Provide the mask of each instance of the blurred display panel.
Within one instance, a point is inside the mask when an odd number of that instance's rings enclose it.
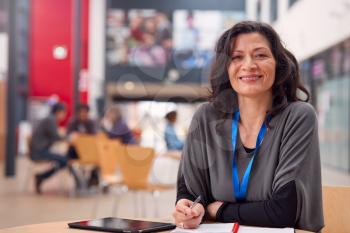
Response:
[[[5,150],[4,151],[5,145],[5,138],[6,134],[5,127],[5,118],[6,114],[5,107],[5,99],[6,95],[5,88],[5,82],[2,80],[0,80],[0,162],[4,160],[4,156]]]
[[[313,103],[316,108],[318,113],[320,144],[322,162],[333,167],[346,171],[350,171],[350,92],[350,38],[312,57],[301,64],[302,70],[303,80],[307,80],[308,84],[313,96]]]
[[[137,95],[139,100],[153,100],[159,93],[149,93],[147,85],[157,85],[157,89],[162,89],[162,85],[172,88],[181,89],[180,85],[188,85],[196,90],[185,96],[192,99],[203,98],[197,93],[203,93],[203,87],[207,89],[210,66],[214,55],[214,49],[217,39],[224,31],[238,22],[246,18],[245,14],[244,1],[234,1],[220,0],[221,4],[206,0],[202,1],[195,0],[190,2],[186,1],[150,0],[147,6],[140,1],[108,1],[106,19],[106,80],[107,90],[123,89],[121,91],[107,92],[115,99],[127,99],[130,93],[133,98]],[[163,97],[164,90],[161,94],[162,99],[174,97],[171,90]],[[147,93],[136,92],[141,89]]]

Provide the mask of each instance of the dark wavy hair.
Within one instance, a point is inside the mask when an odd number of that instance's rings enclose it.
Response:
[[[59,103],[55,103],[51,108],[51,112],[52,114],[56,114],[58,112],[67,110],[66,109],[66,107],[64,103],[58,102]]]
[[[90,109],[89,105],[80,103],[80,105],[79,103],[76,107],[76,112],[78,112],[82,110],[84,110],[88,112],[90,111]]]
[[[235,102],[237,103],[237,94],[233,89],[230,83],[228,72],[228,67],[231,62],[232,50],[236,40],[239,35],[249,33],[258,33],[266,38],[269,43],[269,46],[276,61],[275,80],[272,87],[273,103],[273,107],[268,112],[272,117],[280,112],[292,102],[297,101],[302,101],[307,102],[309,99],[309,93],[305,87],[301,84],[298,63],[293,54],[285,48],[281,41],[279,36],[273,28],[269,25],[264,23],[252,21],[244,21],[234,25],[234,26],[223,33],[217,43],[215,52],[216,54],[212,67],[210,77],[211,91],[209,99],[211,101],[218,101],[219,94],[229,91],[233,92]],[[305,94],[305,99],[298,97],[297,92],[299,90]]]

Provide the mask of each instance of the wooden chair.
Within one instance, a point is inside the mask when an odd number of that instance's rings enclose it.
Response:
[[[154,198],[158,197],[161,191],[166,191],[175,188],[174,184],[169,185],[153,184],[149,182],[149,177],[155,156],[155,151],[151,148],[144,147],[133,145],[126,145],[122,150],[118,160],[122,177],[123,179],[123,183],[127,189],[126,190],[132,191],[134,194],[135,211],[137,214],[137,199],[136,195],[140,192],[150,192]],[[144,217],[145,209],[145,201],[141,200],[141,207],[142,214]],[[155,200],[155,216],[158,217],[158,211],[157,200]],[[142,199],[145,196],[141,195]]]
[[[325,233],[345,233],[350,232],[350,187],[323,186],[322,190],[323,194],[323,209],[325,221],[325,226],[322,232]]]
[[[106,133],[102,132],[99,132],[95,135],[98,140],[109,140],[108,135],[107,137]],[[120,140],[114,139],[112,139],[118,141]]]
[[[81,187],[79,190],[75,190],[75,194],[83,195],[85,194],[89,194],[91,190],[88,189],[88,177],[91,173],[93,169],[99,168],[99,157],[98,152],[99,154],[97,143],[99,141],[108,140],[103,137],[99,135],[80,134],[73,140],[72,144],[75,148],[79,158],[75,160],[70,160],[70,164],[74,170],[80,183]]]
[[[113,159],[113,157],[108,157],[110,152],[110,148],[108,143],[111,142],[116,145],[120,144],[120,140],[112,140],[108,138],[105,134],[101,133],[94,135],[80,135],[74,140],[73,144],[77,152],[79,159],[73,161],[72,163],[75,163],[82,167],[101,167],[101,162],[103,166],[102,169],[102,178],[107,176],[113,173],[115,168],[113,161],[110,164],[109,159]],[[103,159],[106,157],[101,157],[100,154],[107,154],[107,159]],[[106,150],[102,149],[106,148]]]
[[[79,158],[77,162],[80,164],[97,166],[99,163],[98,151],[97,144],[97,139],[95,135],[79,135],[73,143],[77,152],[79,156]]]
[[[123,178],[123,182],[127,185],[129,189],[147,189],[149,186],[148,179],[151,169],[155,155],[154,149],[149,148],[131,145],[126,145],[119,159],[120,167]]]
[[[120,184],[122,179],[121,180],[121,176],[117,174],[118,170],[118,160],[119,156],[118,155],[123,153],[123,147],[119,140],[110,140],[105,139],[107,140],[98,140],[97,143],[100,172],[102,181],[106,186]]]
[[[111,188],[116,187],[121,189],[117,189],[117,194],[115,197],[112,210],[112,216],[114,216],[117,209],[117,205],[120,197],[122,185],[122,178],[120,174],[118,166],[119,162],[118,161],[119,155],[123,153],[124,147],[118,140],[113,140],[109,139],[99,140],[98,138],[97,143],[99,162],[100,173],[101,181],[99,187],[102,192],[106,188]],[[99,201],[99,196],[96,200],[95,205],[93,209],[93,214],[96,218]]]

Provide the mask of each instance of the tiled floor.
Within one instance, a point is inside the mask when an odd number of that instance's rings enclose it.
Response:
[[[113,204],[115,199],[119,200],[116,216],[123,217],[155,217],[154,208],[155,203],[150,194],[140,194],[136,197],[131,193],[127,193],[118,198],[113,190],[108,194],[93,194],[76,197],[69,195],[68,191],[72,185],[72,181],[66,172],[62,172],[44,185],[44,195],[39,196],[33,193],[32,188],[32,179],[25,179],[25,175],[28,167],[28,162],[24,159],[19,159],[17,163],[18,167],[18,174],[16,178],[6,179],[3,176],[3,170],[1,166],[0,171],[0,228],[29,224],[45,222],[86,219],[90,218],[111,216],[113,212]],[[152,175],[153,179],[165,182],[173,182],[176,178],[176,171],[178,166],[178,162],[161,161],[156,164],[156,168]],[[175,200],[175,189],[161,194],[156,203],[159,209],[159,213],[157,217],[164,219],[170,219]],[[350,186],[350,174],[337,171],[327,167],[323,167],[323,184],[328,185],[343,185]],[[134,208],[142,201],[145,205],[145,214],[141,215],[142,210]]]
[[[161,193],[156,201],[150,193],[137,193],[129,192],[118,196],[115,188],[111,189],[108,194],[100,194],[95,190],[88,194],[75,196],[68,190],[72,190],[73,182],[67,171],[62,171],[58,174],[43,184],[43,195],[36,195],[33,191],[33,178],[26,179],[28,164],[27,160],[23,159],[19,159],[17,163],[17,167],[18,174],[15,178],[5,179],[3,176],[3,165],[0,169],[0,229],[13,226],[54,221],[85,219],[111,216],[115,211],[113,205],[116,199],[118,202],[118,207],[115,215],[121,217],[149,217],[147,218],[158,217],[164,219],[169,219],[175,202],[175,190],[166,191]],[[175,182],[178,165],[178,161],[165,160],[159,161],[155,164],[157,171],[152,172],[152,179],[168,183]],[[141,202],[145,204],[144,208],[134,208],[137,206],[142,207]],[[158,209],[158,214],[155,213],[155,209]]]

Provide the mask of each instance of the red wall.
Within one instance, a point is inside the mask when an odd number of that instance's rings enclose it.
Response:
[[[81,69],[87,71],[89,67],[88,60],[89,51],[88,50],[88,45],[89,39],[88,41],[89,31],[89,0],[82,0],[81,19]],[[79,89],[80,93],[80,102],[83,103],[88,103],[88,76],[84,77],[86,78],[83,77],[84,80],[80,80],[83,82]]]
[[[31,97],[46,97],[56,93],[59,96],[61,101],[65,102],[68,106],[68,114],[71,114],[73,107],[73,68],[72,64],[73,38],[73,8],[74,0],[31,0],[32,5],[31,7],[30,38],[29,55],[30,53],[29,68],[29,92]],[[88,67],[87,59],[88,59],[88,0],[82,0],[82,28],[81,35],[82,39],[81,44],[81,67],[86,70]],[[68,51],[68,56],[63,60],[54,59],[52,54],[54,45],[65,45]],[[87,89],[84,93],[80,93],[80,100],[87,99]]]

